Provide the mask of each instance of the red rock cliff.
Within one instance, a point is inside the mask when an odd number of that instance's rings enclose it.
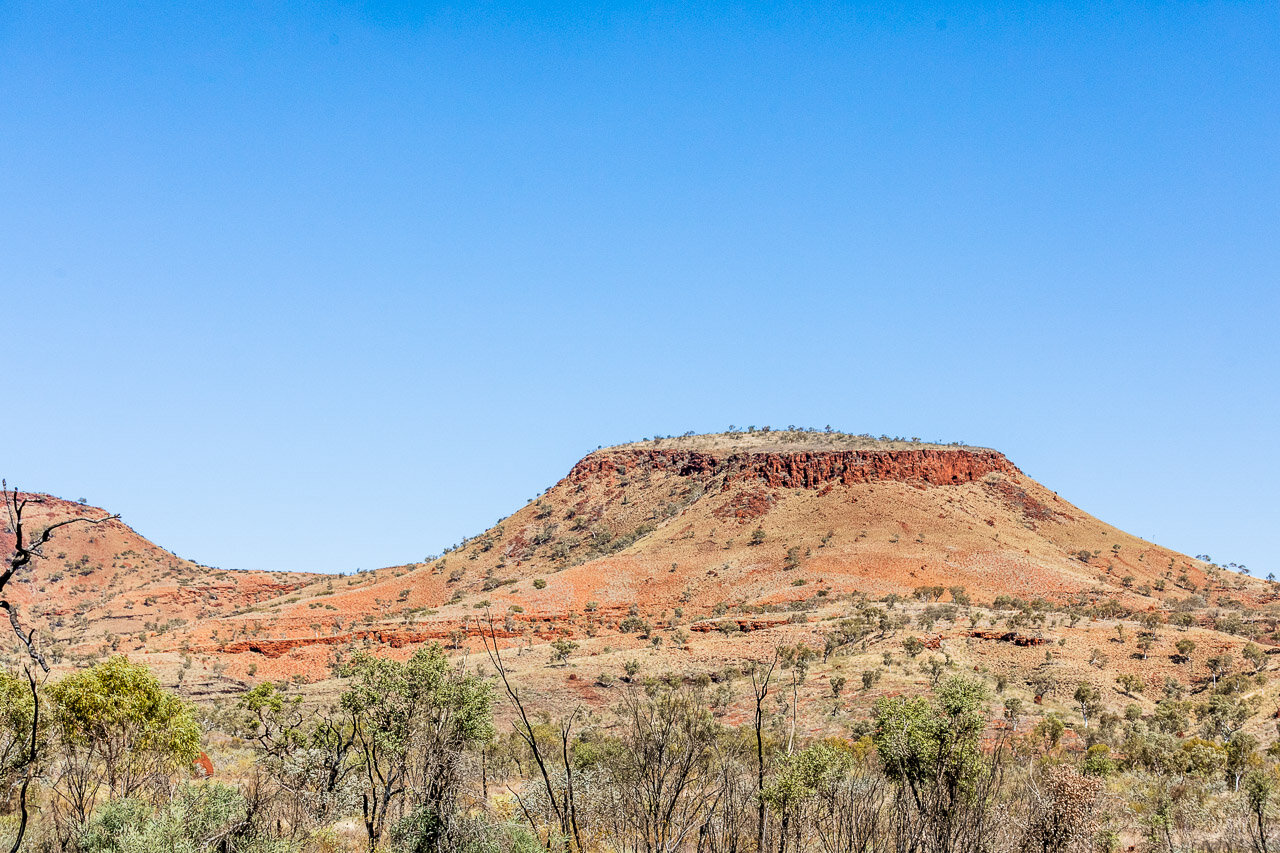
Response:
[[[566,479],[571,483],[647,470],[673,471],[681,476],[710,476],[724,474],[727,481],[752,481],[783,488],[815,488],[828,483],[848,484],[881,481],[921,482],[933,485],[948,485],[972,482],[994,472],[1016,474],[1021,472],[1002,454],[992,450],[930,449],[913,450],[859,450],[837,451],[759,452],[723,454],[672,449],[602,451],[588,456],[575,465]]]

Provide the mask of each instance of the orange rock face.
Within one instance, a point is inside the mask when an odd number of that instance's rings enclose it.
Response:
[[[624,450],[589,456],[574,466],[567,479],[571,483],[621,476],[637,470],[673,471],[681,476],[725,476],[723,487],[740,482],[759,482],[771,488],[817,488],[830,483],[845,485],[882,481],[919,482],[935,485],[972,483],[993,472],[1016,474],[1021,472],[1006,458],[996,451],[960,449],[875,450],[732,453],[722,454],[674,449]]]
[[[979,630],[973,630],[964,632],[964,636],[980,639],[1008,642],[1021,647],[1045,645],[1051,643],[1046,637],[1026,635],[1011,631]]]

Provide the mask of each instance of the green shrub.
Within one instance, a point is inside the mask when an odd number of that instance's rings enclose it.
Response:
[[[163,690],[156,676],[144,665],[130,663],[124,656],[118,656],[67,676],[47,688],[52,704],[48,715],[62,751],[69,756],[83,756],[95,767],[94,755],[107,757],[99,769],[104,781],[112,784],[112,795],[128,798],[157,773],[172,773],[189,767],[199,754],[200,729],[190,706],[182,699]]]
[[[1105,744],[1098,743],[1088,748],[1081,769],[1084,774],[1106,778],[1114,773],[1116,769],[1114,761],[1110,757],[1110,748]]]
[[[215,850],[225,850],[237,853],[284,853],[291,848],[287,841],[267,838],[248,831],[245,800],[238,790],[221,782],[209,781],[182,785],[168,802],[156,809],[142,801],[130,798],[110,800],[97,809],[78,839],[81,853],[203,853]]]

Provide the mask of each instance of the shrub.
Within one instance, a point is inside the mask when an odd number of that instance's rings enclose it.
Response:
[[[1089,747],[1082,765],[1082,771],[1085,775],[1101,777],[1105,778],[1114,774],[1116,769],[1114,761],[1110,757],[1110,748],[1105,744],[1099,743]]]
[[[558,663],[567,664],[568,658],[571,653],[579,647],[579,644],[566,638],[558,638],[551,643],[552,651],[552,663]]]
[[[640,617],[632,615],[621,620],[618,626],[618,630],[623,633],[639,632],[643,636],[647,636],[652,626]]]
[[[1098,818],[1104,786],[1099,779],[1084,776],[1067,767],[1055,767],[1048,770],[1042,782],[1034,789],[1032,808],[1020,849],[1059,853],[1074,849],[1080,849],[1094,841],[1098,831]]]
[[[190,766],[199,754],[199,727],[191,708],[181,699],[163,690],[156,676],[144,665],[133,664],[120,655],[67,676],[47,688],[52,701],[51,722],[65,757],[91,775],[100,774],[115,797],[130,797],[157,780]],[[81,804],[91,809],[92,802]]]
[[[431,784],[416,792],[418,807],[444,812],[459,783],[460,763],[457,758],[466,749],[489,741],[493,736],[492,710],[493,686],[488,680],[453,666],[438,644],[419,649],[407,661],[401,662],[359,651],[338,672],[350,681],[338,704],[351,724],[351,733],[358,762],[370,849],[385,838],[387,816],[395,810],[396,801],[407,794],[404,788],[383,787],[376,780],[391,778],[423,778]]]
[[[234,850],[238,853],[283,853],[290,848],[286,841],[244,833],[247,818],[245,800],[238,790],[221,782],[207,781],[182,785],[170,800],[154,810],[147,802],[131,798],[123,798],[107,802],[95,812],[78,839],[78,849],[84,853],[194,853],[210,849],[210,839],[235,837]]]

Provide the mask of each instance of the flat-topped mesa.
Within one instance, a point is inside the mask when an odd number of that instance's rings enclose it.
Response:
[[[725,476],[725,483],[750,481],[781,488],[816,488],[829,483],[846,485],[882,481],[921,482],[932,485],[957,485],[979,480],[991,473],[1020,474],[1019,470],[1000,452],[984,449],[843,450],[711,452],[680,449],[609,449],[593,453],[576,464],[566,479],[572,483],[624,475],[637,470],[657,470],[673,472],[681,476]]]

